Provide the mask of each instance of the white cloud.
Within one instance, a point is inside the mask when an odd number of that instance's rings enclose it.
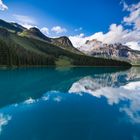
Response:
[[[140,52],[140,42],[132,42],[134,41],[126,43],[127,46],[130,47],[135,50],[139,50]]]
[[[56,26],[52,28],[51,31],[57,33],[55,34],[66,33],[67,31],[67,29],[63,28],[60,26]]]
[[[1,134],[3,126],[6,126],[11,119],[12,117],[8,115],[5,115],[1,113],[0,116],[0,134]]]
[[[69,38],[73,44],[75,46],[73,47],[78,47],[82,46],[85,42],[87,38],[88,37],[84,37],[86,36],[82,33],[81,34],[74,36],[69,36]]]
[[[4,4],[2,0],[0,0],[0,10],[4,11],[9,9],[8,8],[5,4]]]
[[[114,43],[123,42],[124,44],[123,40],[124,41],[125,36],[128,32],[126,29],[125,31],[122,25],[111,24],[109,30],[110,31],[104,34],[103,32],[99,32],[92,35],[89,39],[96,39],[105,43],[111,43],[109,44]]]
[[[88,40],[96,39],[103,42],[104,43],[119,43],[117,42],[125,43],[125,38],[126,38],[125,36],[128,32],[128,30],[124,30],[123,26],[121,25],[112,24],[111,26],[110,24],[109,32],[105,33],[101,32],[98,32],[90,36],[80,36],[82,35],[71,36],[69,37],[72,42],[73,43],[75,47],[81,47],[79,46],[84,45],[84,43]]]
[[[77,28],[73,31],[77,32],[83,30],[83,28],[81,27]]]
[[[129,9],[129,7],[127,3],[126,4],[125,0],[121,0],[120,4],[123,5],[123,11],[125,11]]]
[[[139,3],[128,6],[127,7],[126,9],[129,13],[129,15],[125,17],[124,16],[123,22],[127,24],[128,25],[134,25],[135,30],[136,29],[140,29],[140,1]]]
[[[14,19],[20,24],[26,28],[28,28],[28,29],[32,27],[35,27],[36,26],[36,22],[35,19],[34,19],[31,17],[23,15],[19,15],[15,14],[14,16],[13,14]]]
[[[129,44],[129,47],[133,49],[140,50],[140,2],[136,4],[133,4],[129,6],[125,1],[120,2],[123,4],[123,10],[127,10],[125,11],[129,12],[129,15],[123,18],[123,23],[119,25],[115,24],[111,24],[107,33],[99,32],[92,34],[94,35],[88,36],[82,36],[78,35],[72,36],[69,37],[75,47],[79,47],[83,46],[86,41],[89,40],[96,39],[103,42],[104,43],[109,43],[107,44],[116,43]],[[127,30],[127,26],[132,26],[131,30],[129,27]]]
[[[130,12],[131,10],[131,12],[140,8],[140,2],[139,2],[135,4],[128,5],[125,1],[126,0],[122,0],[121,3],[122,5],[123,3],[123,10],[126,11]]]
[[[79,47],[84,45],[87,40],[91,40],[96,39],[103,42],[104,43],[112,44],[113,43],[118,43],[127,44],[125,45],[129,44],[129,48],[130,47],[133,49],[140,50],[140,46],[138,42],[140,41],[140,31],[136,30],[131,30],[123,29],[125,28],[121,25],[111,24],[113,25],[110,25],[109,31],[107,33],[99,32],[96,33],[90,36],[85,36],[82,34],[74,36],[70,36],[69,38],[72,42],[75,47]]]
[[[47,27],[43,27],[42,29],[41,27],[41,32],[46,35],[49,35],[49,29]]]
[[[18,23],[20,24],[24,27],[28,29],[29,29],[33,27],[37,27],[34,25],[26,24]]]

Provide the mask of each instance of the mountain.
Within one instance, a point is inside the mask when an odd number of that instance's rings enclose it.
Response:
[[[65,49],[69,51],[71,51],[78,54],[84,54],[81,52],[73,46],[72,42],[70,41],[68,37],[64,36],[61,37],[57,38],[53,38],[51,39],[53,44],[55,44],[55,45],[60,47],[61,48]]]
[[[77,53],[81,54],[81,52],[73,46],[71,42],[68,37],[65,36],[57,38],[50,38],[44,35],[38,28],[34,27],[31,27],[33,28],[22,30],[24,31],[18,34],[21,36],[31,38],[37,39],[42,41],[46,41],[51,44],[58,46],[63,49],[71,51],[75,53]]]
[[[25,28],[20,25],[16,23],[10,22],[12,23],[9,23],[5,21],[0,19],[0,27],[3,28],[4,28],[12,32],[22,32]]]
[[[32,38],[37,39],[44,40],[50,42],[51,42],[51,39],[50,38],[45,36],[38,28],[35,27],[31,27],[33,28],[22,30],[24,31],[19,34],[20,36]]]
[[[26,66],[37,65],[37,66],[41,65],[66,66],[82,65],[93,66],[131,66],[129,63],[121,61],[109,59],[100,58],[96,58],[89,56],[86,55],[80,52],[79,50],[75,49],[70,41],[67,37],[54,38],[50,38],[46,36],[38,29],[34,27],[29,29],[27,29],[16,23],[9,23],[2,20],[0,22],[0,65],[5,66]]]
[[[139,64],[140,62],[140,51],[137,51],[132,49],[125,45],[120,44],[122,43],[110,44],[105,44],[100,41],[99,41],[95,39],[91,40],[87,40],[85,44],[78,49],[83,52],[87,55],[96,57],[109,58],[120,60],[128,61],[129,62],[133,64]]]

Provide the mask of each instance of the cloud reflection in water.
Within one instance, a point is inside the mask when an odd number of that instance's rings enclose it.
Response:
[[[3,127],[7,125],[8,123],[12,118],[12,117],[8,115],[4,115],[2,112],[0,115],[0,135],[2,132]]]
[[[129,101],[126,103],[121,105],[119,109],[121,112],[125,112],[128,116],[131,122],[136,123],[140,123],[140,82],[138,81],[134,82],[130,82],[127,84],[122,86],[116,87],[105,85],[103,87],[102,83],[96,81],[96,80],[89,76],[90,77],[85,77],[78,81],[73,84],[69,91],[69,93],[74,93],[82,95],[82,94],[86,93],[90,94],[95,97],[99,98],[104,97],[107,99],[109,105],[118,104],[122,101]]]

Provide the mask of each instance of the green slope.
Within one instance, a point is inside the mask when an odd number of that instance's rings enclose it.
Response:
[[[80,66],[131,66],[130,64],[126,62],[108,59],[100,58],[96,58],[84,55],[76,49],[75,49],[70,41],[67,37],[62,37],[54,39],[46,37],[46,36],[41,33],[39,29],[35,28],[32,28],[29,30],[22,28],[23,27],[19,25],[8,23],[10,24],[8,27],[7,23],[1,25],[1,21],[0,23],[0,65],[11,66],[17,66],[44,65],[48,65],[71,66],[75,66],[73,65]],[[12,27],[12,32],[11,30]],[[18,29],[20,28],[21,30]]]

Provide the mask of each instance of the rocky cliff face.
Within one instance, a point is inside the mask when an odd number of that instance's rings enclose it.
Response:
[[[44,35],[39,29],[34,27],[29,29],[27,29],[16,23],[9,23],[2,20],[0,20],[0,65],[5,66],[24,66],[41,65],[39,66],[46,65],[67,66],[75,65],[80,66],[78,65],[91,66],[125,66],[129,67],[131,66],[129,63],[121,61],[105,59],[103,58],[96,58],[89,56],[86,55],[80,52],[78,49],[74,48],[70,40],[66,37],[54,38],[50,38]]]
[[[133,50],[127,46],[123,45],[119,43],[115,44],[105,44],[99,41],[94,39],[94,40],[89,41],[89,40],[82,46],[78,49],[88,55],[98,57],[102,57],[116,59],[128,61],[135,64],[139,63],[140,57],[140,51]]]
[[[51,43],[64,49],[75,53],[82,54],[79,50],[74,47],[71,41],[70,41],[68,37],[64,36],[57,38],[53,38],[51,39]]]

